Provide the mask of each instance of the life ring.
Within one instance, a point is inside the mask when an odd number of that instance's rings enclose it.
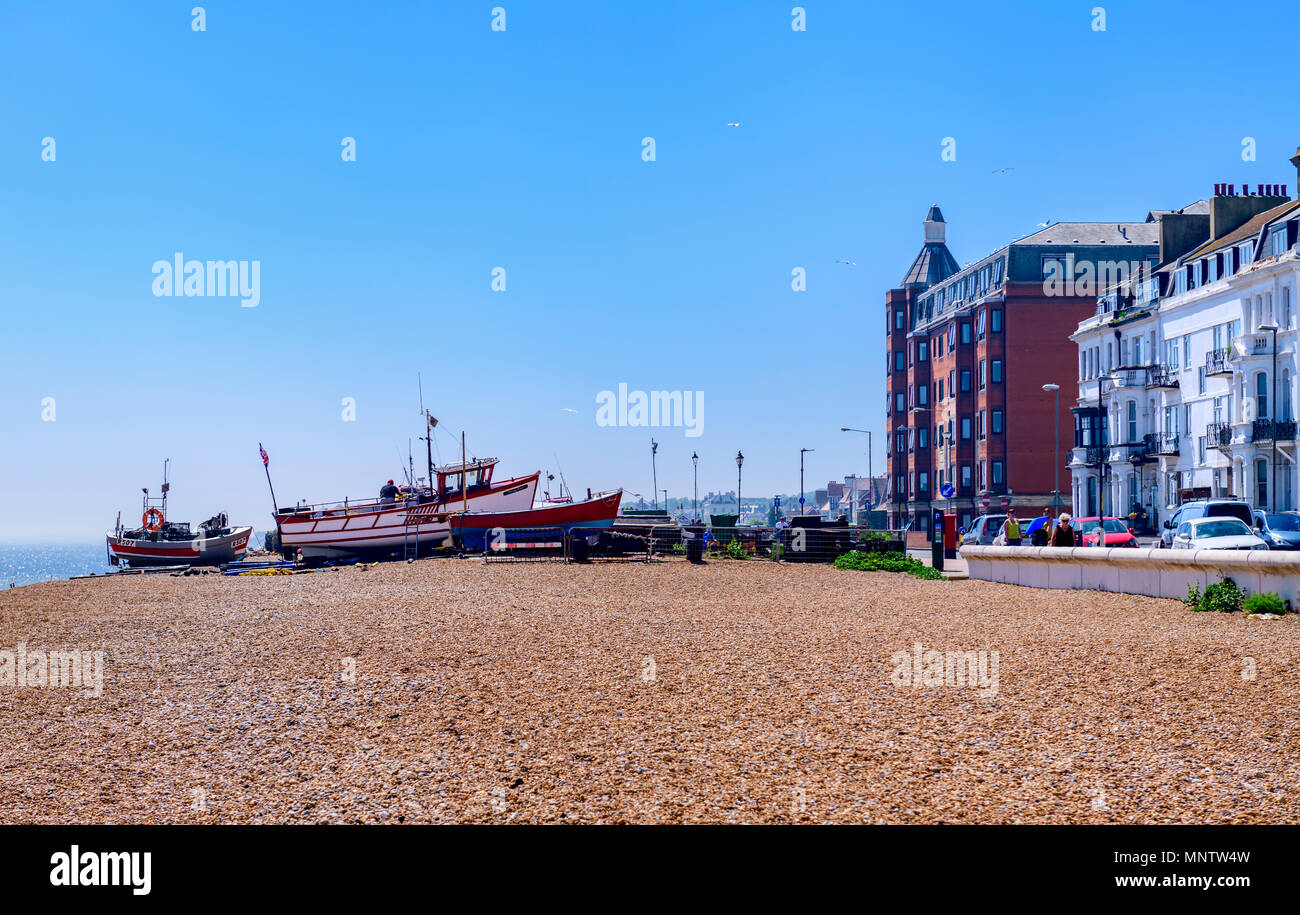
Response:
[[[144,513],[142,517],[142,523],[147,530],[154,531],[158,531],[163,527],[164,521],[164,517],[161,511],[156,508],[151,508]]]

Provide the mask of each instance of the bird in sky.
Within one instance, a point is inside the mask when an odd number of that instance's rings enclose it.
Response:
[[[1046,228],[1050,226],[1050,220],[1046,220],[1037,224],[1037,226],[1042,228]]]
[[[563,412],[575,414],[579,412],[577,409],[567,407],[562,409]]]
[[[742,124],[739,122],[728,122],[726,126],[730,127],[739,128]]]
[[[994,169],[991,173],[998,174],[1003,174],[1011,170],[1014,170],[1014,167],[1002,167],[1004,168]]]
[[[856,263],[850,260],[844,259],[837,259],[836,263],[844,264],[853,267],[857,267]]]

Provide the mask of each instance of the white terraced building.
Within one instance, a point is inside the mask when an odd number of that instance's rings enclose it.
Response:
[[[1297,458],[1297,311],[1300,307],[1300,201],[1288,201],[1285,185],[1265,185],[1255,194],[1238,195],[1227,185],[1213,198],[1173,212],[1153,211],[1148,218],[1160,223],[1160,265],[1105,292],[1099,300],[1097,313],[1071,335],[1079,350],[1078,402],[1074,408],[1076,445],[1070,456],[1074,514],[1126,516],[1140,504],[1156,524],[1189,498],[1242,497],[1257,508],[1279,511],[1296,509],[1300,492]],[[1300,149],[1291,161],[1300,173]]]

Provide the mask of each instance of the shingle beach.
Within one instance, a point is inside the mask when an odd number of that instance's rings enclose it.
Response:
[[[877,823],[1271,823],[1300,821],[1300,620],[1190,613],[1179,602],[1093,592],[1042,591],[969,580],[930,582],[895,574],[759,562],[572,564],[440,559],[290,576],[136,576],[46,583],[0,592],[0,649],[104,651],[102,697],[59,686],[0,687],[0,823]],[[997,683],[929,683],[916,679],[930,652],[981,652]]]

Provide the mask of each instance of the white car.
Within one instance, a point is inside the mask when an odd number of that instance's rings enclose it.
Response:
[[[1265,541],[1254,534],[1248,526],[1237,518],[1223,517],[1197,518],[1181,523],[1173,536],[1171,547],[1175,549],[1206,550],[1265,550],[1269,548]]]

